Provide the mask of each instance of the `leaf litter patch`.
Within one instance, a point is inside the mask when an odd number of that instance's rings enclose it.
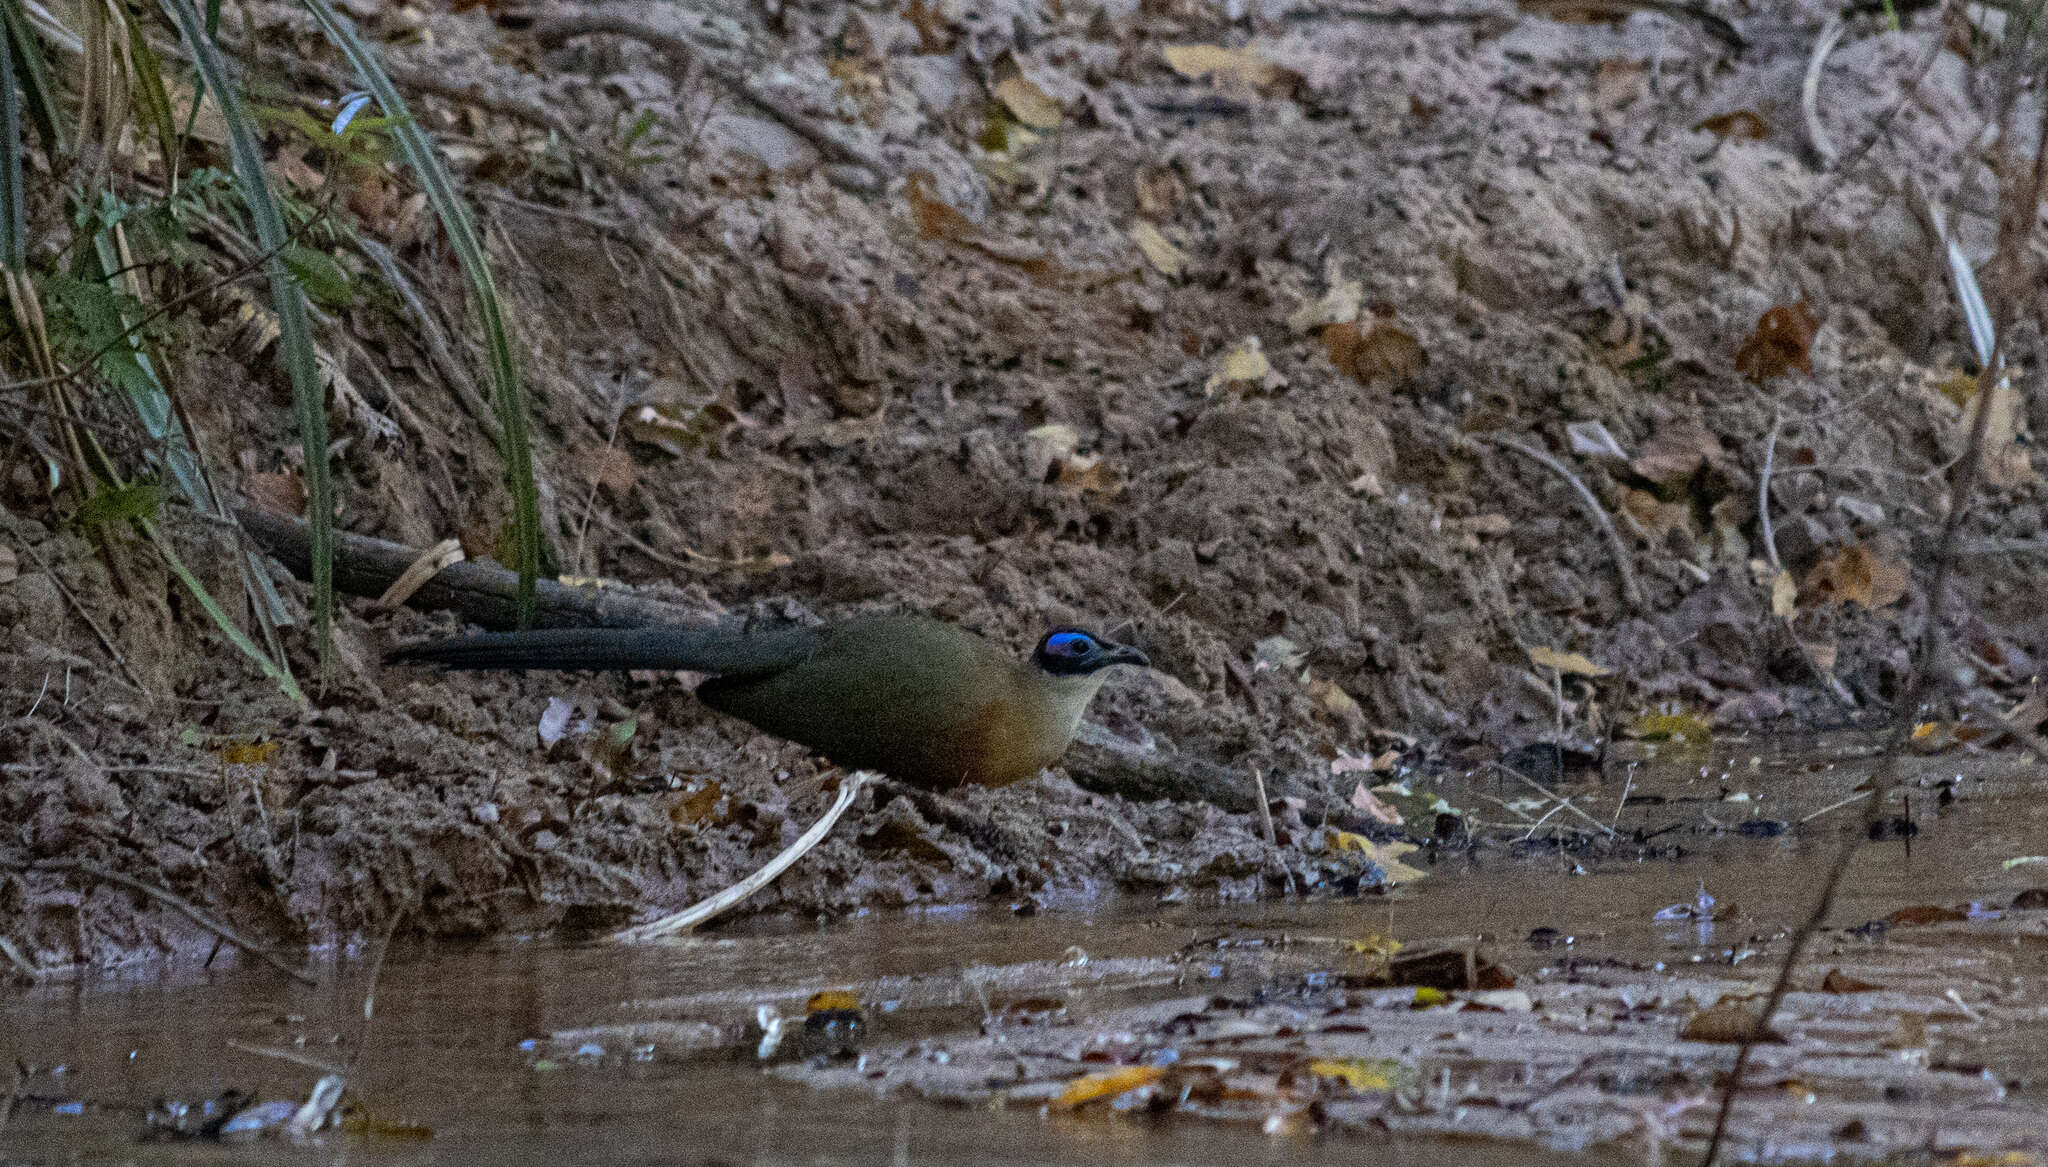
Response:
[[[1096,1121],[1211,1121],[1252,1126],[1276,1135],[1338,1134],[1498,1140],[1555,1150],[1697,1148],[1712,1123],[1714,1099],[1775,969],[1767,958],[1732,969],[1593,959],[1533,945],[1524,962],[1548,962],[1519,973],[1467,941],[1390,954],[1385,946],[1320,937],[1238,935],[1192,945],[1142,979],[1146,988],[1071,993],[1046,984],[1028,1024],[1002,1006],[984,1004],[980,1023],[890,1039],[888,1020],[867,1048],[822,1056],[787,1050],[775,1074],[822,1088],[905,1095],[966,1107],[1024,1107]],[[2048,1149],[2048,1117],[2024,1086],[2040,1076],[2048,1021],[2038,1008],[2048,916],[2016,911],[1998,918],[1837,932],[1800,976],[1755,1056],[1736,1110],[1736,1141],[1753,1160],[1876,1159],[1907,1152],[2038,1154]],[[1029,981],[1031,965],[964,972],[963,983]]]

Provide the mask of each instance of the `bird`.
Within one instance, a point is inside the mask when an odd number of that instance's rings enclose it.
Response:
[[[690,670],[711,674],[695,688],[699,700],[764,732],[804,746],[845,768],[878,771],[911,785],[939,791],[969,785],[1000,787],[1035,775],[1065,754],[1085,710],[1113,665],[1151,666],[1144,652],[1073,626],[1055,627],[1043,636],[1027,660],[958,625],[916,615],[885,615],[810,626],[781,626],[760,630],[715,626],[667,626],[625,629],[564,628],[478,634],[402,645],[387,656],[387,663],[422,662],[453,669]]]

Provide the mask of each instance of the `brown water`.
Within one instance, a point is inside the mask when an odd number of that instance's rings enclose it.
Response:
[[[351,1065],[350,1086],[382,1123],[418,1122],[433,1138],[328,1133],[312,1146],[137,1142],[141,1108],[160,1094],[198,1101],[226,1087],[258,1088],[269,1097],[302,1095],[316,1072],[227,1047],[230,1040],[342,1061],[336,1034],[355,1035],[364,970],[358,962],[327,968],[321,988],[304,988],[260,969],[98,977],[18,991],[0,1002],[0,1058],[66,1070],[34,1077],[0,1138],[0,1164],[77,1162],[625,1163],[1110,1162],[1140,1164],[1358,1161],[1357,1140],[1270,1136],[1230,1126],[940,1107],[920,1102],[816,1091],[766,1077],[748,1053],[673,1065],[612,1056],[595,1065],[540,1069],[522,1043],[562,1029],[627,1021],[650,1001],[735,989],[806,991],[881,977],[1055,960],[1076,945],[1096,957],[1160,957],[1222,932],[1329,937],[1487,935],[1508,964],[1550,960],[1523,943],[1531,928],[1548,927],[1573,938],[1573,950],[1669,964],[1717,963],[1790,922],[1856,812],[1839,812],[1794,836],[1755,838],[1697,832],[1703,815],[1730,824],[1758,804],[1719,800],[1724,785],[1748,792],[1769,816],[1793,820],[1846,794],[1868,769],[1808,745],[1792,753],[1736,750],[1733,764],[1642,767],[1631,789],[1669,801],[1627,810],[1622,825],[1681,823],[1682,858],[1586,862],[1557,851],[1517,857],[1494,847],[1385,897],[1250,903],[1120,901],[1058,908],[1027,919],[990,911],[887,913],[826,926],[762,919],[667,947],[566,946],[549,940],[482,947],[401,946],[384,965],[370,1039]],[[1996,758],[1916,760],[1912,773],[1929,780],[1961,774],[1961,801],[1945,815],[1925,814],[1919,838],[1865,847],[1834,919],[1848,924],[1912,904],[2010,898],[2014,890],[2048,881],[2048,868],[2003,868],[2006,857],[2048,852],[2042,778]],[[1693,900],[1702,885],[1742,915],[1716,932],[1651,919],[1659,907]],[[1603,821],[1613,816],[1624,781],[1616,774],[1599,786],[1566,787]],[[1370,1148],[1376,1163],[1440,1162],[1441,1143],[1394,1143]],[[1459,1162],[1541,1163],[1548,1158],[1526,1148],[1458,1146]],[[911,1014],[873,1017],[879,1042],[941,1023]],[[48,1099],[90,1100],[84,1114],[56,1113]],[[1528,793],[1483,782],[1477,788],[1509,802]]]

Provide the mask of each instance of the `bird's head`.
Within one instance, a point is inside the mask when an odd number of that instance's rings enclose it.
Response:
[[[1149,659],[1137,648],[1110,641],[1078,628],[1065,627],[1052,630],[1039,643],[1033,655],[1033,664],[1050,675],[1065,677],[1088,676],[1112,665],[1127,664],[1149,667]]]

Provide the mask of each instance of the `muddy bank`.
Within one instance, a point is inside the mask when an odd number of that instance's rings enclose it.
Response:
[[[1795,93],[1824,5],[1740,21],[1741,53],[1700,24],[1644,13],[1618,25],[1561,24],[1508,8],[1411,22],[1308,1],[1237,18],[1196,5],[971,14],[831,4],[653,16],[716,64],[774,80],[788,118],[631,35],[542,34],[490,15],[356,6],[405,76],[474,79],[476,106],[422,96],[490,227],[532,383],[545,517],[565,573],[626,579],[693,608],[827,615],[908,607],[962,622],[1019,648],[1058,621],[1124,627],[1160,667],[1097,701],[1095,742],[1042,782],[938,804],[879,798],[750,910],[807,914],[984,899],[1024,905],[1121,889],[1219,889],[1238,896],[1370,875],[1324,854],[1313,807],[1349,804],[1363,757],[1454,773],[1555,734],[1599,742],[1654,705],[1685,710],[1695,726],[1850,722],[1888,711],[1925,610],[1914,578],[1961,435],[1951,373],[1970,364],[1922,196],[1937,196],[1974,257],[1990,237],[1991,165],[1970,146],[1990,112],[1977,63],[1943,50],[1865,166],[1831,174],[1812,164]],[[0,698],[27,716],[1,727],[0,931],[33,969],[211,949],[215,938],[133,891],[37,864],[65,858],[132,874],[284,945],[360,937],[409,904],[408,927],[446,936],[606,925],[719,888],[795,835],[819,805],[814,761],[699,709],[672,681],[418,676],[375,664],[389,643],[442,625],[355,606],[339,627],[334,675],[300,712],[235,654],[147,548],[117,531],[82,538],[20,459],[0,486],[0,536],[16,565],[0,591]],[[421,546],[455,533],[487,555],[504,531],[500,455],[444,389],[407,321],[370,296],[331,323],[366,363],[333,402],[342,525]],[[2019,408],[1969,535],[1960,636],[1982,685],[2029,677],[2044,631],[2030,581],[2042,516]],[[192,322],[190,419],[239,490],[273,500],[295,469],[277,371],[222,293]],[[1824,126],[1848,139],[1892,104],[1943,30],[1925,13],[1896,33],[1858,29],[1821,79]],[[458,302],[431,225],[395,197],[353,206],[448,305]],[[1819,323],[1804,358],[1752,384],[1737,356],[1767,310],[1805,300]],[[1307,803],[1269,847],[1257,815],[1169,779],[1179,769]],[[166,516],[180,548],[217,594],[239,595],[228,532]],[[1135,753],[1168,778],[1148,801],[1089,792]],[[254,4],[260,34],[312,54],[302,15]],[[580,156],[517,114],[538,102],[589,137]],[[551,698],[573,704],[569,735],[544,745],[537,727]],[[1560,680],[1529,648],[1579,654],[1590,667]],[[1501,439],[1550,455],[1598,501],[1597,521],[1566,476]],[[2036,334],[2026,323],[2010,349],[2030,377]],[[286,632],[295,667],[314,673],[300,630]],[[1434,819],[1387,830],[1427,846]],[[653,145],[618,145],[644,114]],[[135,425],[104,400],[97,421]]]

